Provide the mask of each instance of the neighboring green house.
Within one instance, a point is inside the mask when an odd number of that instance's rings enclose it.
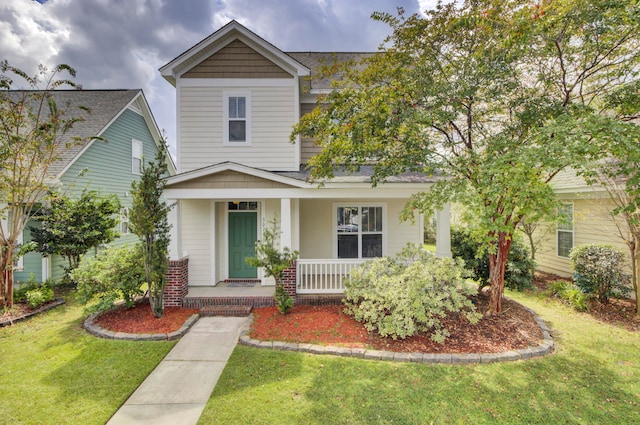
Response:
[[[62,90],[52,92],[58,107],[67,109],[71,115],[83,117],[83,121],[77,122],[68,134],[68,138],[79,136],[84,141],[67,148],[50,170],[51,176],[60,189],[70,197],[77,196],[83,189],[94,190],[102,194],[116,193],[123,207],[119,225],[120,237],[111,245],[120,245],[137,242],[137,236],[128,233],[126,223],[131,202],[130,191],[132,181],[139,179],[142,162],[155,159],[158,149],[163,148],[161,136],[143,92],[139,89],[127,90]],[[57,279],[62,276],[62,257],[43,258],[39,253],[32,252],[21,258],[14,274],[14,281],[27,281],[32,274],[36,281],[43,281],[49,278]],[[175,175],[175,166],[167,154],[169,173]],[[23,234],[23,243],[31,240],[28,225]],[[88,113],[77,107],[88,108]]]

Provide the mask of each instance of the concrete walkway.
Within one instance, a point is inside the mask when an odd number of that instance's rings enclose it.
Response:
[[[227,361],[235,347],[242,330],[250,324],[249,319],[245,317],[202,317],[175,346],[109,421],[106,425],[187,425],[196,424]]]

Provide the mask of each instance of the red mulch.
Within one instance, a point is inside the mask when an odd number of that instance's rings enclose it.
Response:
[[[153,333],[169,333],[178,330],[191,315],[199,313],[197,309],[190,309],[174,307],[165,307],[165,311],[163,317],[158,319],[152,313],[149,303],[136,303],[133,308],[128,308],[121,306],[113,310],[103,313],[96,318],[94,322],[103,328],[116,332],[120,332],[136,334]]]
[[[432,341],[428,333],[423,333],[401,340],[381,337],[374,333],[367,332],[362,325],[343,312],[345,306],[314,306],[296,305],[288,315],[281,315],[275,307],[257,308],[253,310],[254,318],[250,333],[251,337],[257,339],[301,343],[308,343],[367,348],[400,352],[461,353],[492,353],[525,348],[539,344],[542,339],[542,334],[532,315],[520,305],[510,300],[503,300],[503,315],[492,317],[483,317],[475,326],[459,315],[450,315],[442,321],[451,334],[442,345]],[[478,295],[475,300],[478,311],[486,311],[487,299],[484,295]]]

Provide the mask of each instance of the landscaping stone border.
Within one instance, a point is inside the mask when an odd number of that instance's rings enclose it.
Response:
[[[352,348],[332,346],[317,345],[305,343],[291,343],[276,341],[263,341],[248,337],[249,330],[248,326],[242,330],[239,343],[246,346],[289,351],[296,351],[317,354],[325,354],[366,359],[431,364],[475,364],[525,360],[544,356],[553,352],[555,345],[549,328],[541,318],[532,310],[523,306],[528,311],[532,314],[543,334],[543,342],[537,346],[528,348],[497,353],[486,353],[462,354],[452,353],[444,354],[413,352],[409,353]]]
[[[57,298],[50,303],[46,305],[28,313],[10,320],[11,319],[0,318],[0,327],[10,326],[11,325],[18,322],[23,321],[41,313],[48,311],[61,305],[65,304],[65,300],[61,298]]]
[[[135,334],[111,331],[103,328],[94,322],[95,318],[101,313],[93,313],[84,321],[83,326],[84,329],[91,334],[95,336],[108,339],[140,341],[153,341],[176,340],[180,338],[196,323],[199,318],[199,314],[191,315],[179,329],[173,332],[168,333],[146,334]]]

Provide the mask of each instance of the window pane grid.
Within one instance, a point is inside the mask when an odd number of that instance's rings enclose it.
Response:
[[[382,256],[383,224],[382,207],[363,207],[349,206],[349,207],[337,207],[337,254],[338,258],[372,258]]]

